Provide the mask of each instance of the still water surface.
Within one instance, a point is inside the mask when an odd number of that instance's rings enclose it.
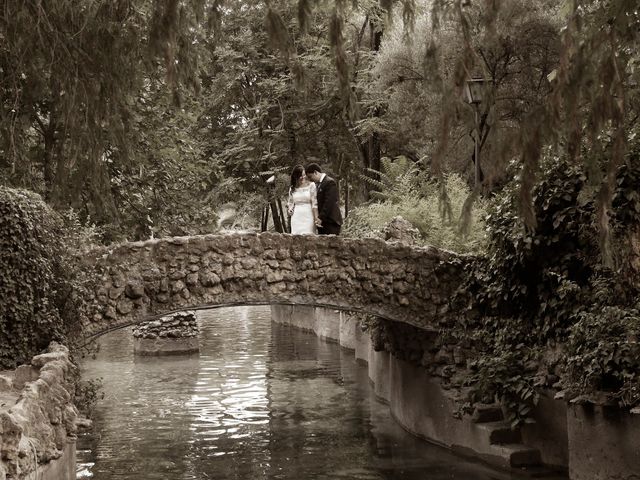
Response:
[[[375,399],[367,375],[367,366],[355,362],[353,352],[318,339],[314,334],[272,323],[269,307],[236,307],[199,312],[201,354],[181,357],[134,357],[131,329],[118,330],[100,338],[100,352],[95,360],[84,361],[83,379],[102,378],[105,397],[99,404],[94,418],[95,432],[78,440],[78,479],[177,480],[341,479],[386,480],[502,480],[510,477],[454,456],[450,452],[412,437],[392,420],[387,406]]]

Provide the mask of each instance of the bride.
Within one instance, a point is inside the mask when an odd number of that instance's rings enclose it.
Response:
[[[319,224],[316,185],[308,180],[303,165],[298,165],[293,168],[291,175],[291,183],[287,205],[289,214],[291,218],[291,234],[316,234],[316,228]]]

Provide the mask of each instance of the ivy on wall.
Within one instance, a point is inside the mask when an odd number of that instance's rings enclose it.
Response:
[[[28,362],[32,356],[46,347],[51,340],[66,341],[68,332],[78,329],[80,304],[77,288],[83,288],[79,283],[85,278],[76,270],[79,262],[74,259],[68,244],[69,235],[65,229],[63,219],[45,204],[39,196],[30,192],[0,187],[0,300],[0,368],[13,368],[20,363]]]
[[[637,191],[640,180],[640,146],[631,149],[626,162],[616,172],[616,188],[609,213],[616,269],[602,267],[600,233],[597,218],[597,186],[584,167],[557,157],[547,159],[533,192],[537,229],[526,230],[519,219],[516,181],[491,200],[487,217],[488,247],[486,252],[465,262],[466,275],[450,305],[454,311],[467,311],[444,325],[436,337],[412,327],[376,318],[362,320],[363,327],[369,330],[375,351],[388,351],[398,358],[424,367],[450,390],[459,407],[457,414],[472,413],[476,404],[500,402],[513,426],[533,421],[533,413],[542,389],[553,389],[569,400],[615,405],[625,408],[640,406],[640,195]]]
[[[516,185],[507,189],[495,199],[487,220],[489,235],[489,251],[469,266],[467,282],[460,288],[463,295],[471,294],[471,307],[476,314],[460,322],[456,334],[460,339],[472,338],[480,354],[470,365],[471,402],[495,397],[511,412],[513,423],[525,421],[536,403],[538,387],[552,387],[565,391],[565,398],[612,403],[622,406],[640,405],[640,349],[637,342],[640,322],[637,299],[640,285],[637,254],[632,246],[640,241],[640,197],[636,191],[640,181],[640,149],[631,149],[625,165],[618,169],[616,187],[610,212],[613,243],[611,247],[617,261],[615,270],[602,267],[600,233],[597,221],[597,187],[584,168],[561,158],[550,159],[545,163],[533,196],[537,227],[534,231],[524,229],[518,219]]]

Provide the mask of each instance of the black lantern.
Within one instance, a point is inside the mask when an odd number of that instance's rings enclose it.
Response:
[[[483,93],[484,87],[486,82],[484,78],[473,78],[468,80],[467,81],[465,87],[465,94],[467,102],[473,105],[478,105],[482,102],[483,98]]]

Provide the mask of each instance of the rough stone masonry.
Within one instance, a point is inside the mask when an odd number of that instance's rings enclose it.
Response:
[[[61,457],[68,441],[74,441],[77,429],[78,413],[73,403],[73,394],[75,387],[72,377],[72,371],[76,368],[69,359],[69,352],[67,348],[54,342],[50,346],[47,352],[33,357],[31,364],[19,366],[15,371],[5,372],[0,376],[0,480],[7,478],[26,478],[35,473],[38,466]]]
[[[86,334],[93,334],[181,310],[224,305],[279,304],[315,305],[367,313],[427,329],[437,329],[462,314],[462,308],[453,304],[454,293],[460,283],[466,257],[429,247],[417,247],[401,243],[389,243],[376,239],[353,239],[330,236],[298,236],[264,233],[179,237],[124,244],[91,252],[87,259],[99,275],[99,283],[88,299],[93,306],[83,319]]]
[[[155,320],[139,324],[133,329],[134,345],[134,353],[138,355],[169,355],[194,353],[199,351],[199,342],[198,338],[199,330],[195,313],[190,311],[171,314]]]

